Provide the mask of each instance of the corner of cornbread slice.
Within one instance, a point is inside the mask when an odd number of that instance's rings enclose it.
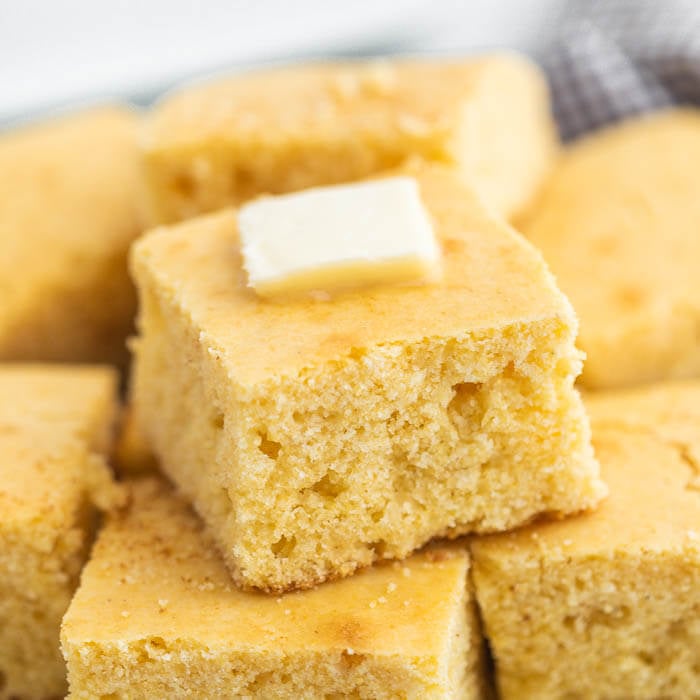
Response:
[[[514,533],[475,539],[472,546],[476,592],[495,661],[499,691],[504,700],[568,698],[696,698],[700,682],[700,385],[698,381],[593,395],[586,402],[592,420],[594,443],[611,496],[594,512],[560,522],[535,525]]]
[[[350,697],[378,699],[402,697],[478,699],[482,688],[481,640],[468,580],[469,559],[464,546],[437,546],[400,563],[369,569],[352,578],[280,597],[238,591],[195,515],[161,480],[148,479],[132,483],[131,509],[110,519],[100,534],[62,628],[62,646],[68,665],[70,698],[120,697],[257,698]]]
[[[107,362],[125,365],[128,357],[125,344],[136,309],[135,294],[127,273],[127,248],[142,229],[136,201],[138,195],[137,114],[126,107],[109,106],[92,109],[0,134],[0,323],[0,361],[40,361]]]
[[[504,53],[463,60],[407,60],[309,64],[242,74],[185,89],[166,98],[148,116],[142,135],[145,192],[152,223],[170,223],[241,202],[262,193],[280,194],[315,186],[356,180],[399,166],[407,157],[416,156],[430,162],[452,164],[473,178],[476,188],[494,210],[509,218],[531,201],[558,150],[546,82],[540,70],[524,56]]]
[[[92,538],[95,504],[108,508],[119,495],[110,479],[104,459],[111,445],[111,433],[116,411],[116,377],[113,370],[105,368],[6,364],[0,369],[0,698],[32,698],[60,696],[65,690],[65,666],[59,650],[59,625],[73,593]]]
[[[344,295],[325,303],[298,301],[282,304],[262,301],[245,286],[234,210],[154,231],[132,248],[132,265],[141,303],[132,396],[142,429],[164,469],[206,521],[239,585],[272,590],[307,587],[385,558],[403,558],[433,537],[505,530],[544,514],[562,515],[595,506],[604,493],[590,443],[588,420],[573,382],[582,364],[575,346],[576,318],[536,251],[524,239],[489,214],[459,176],[447,168],[418,167],[413,170],[443,252],[443,281],[421,287],[382,287]]]
[[[700,236],[700,185],[696,165],[700,160],[700,109],[675,109],[626,121],[593,134],[572,145],[555,168],[536,206],[521,228],[527,237],[540,249],[578,313],[581,323],[580,346],[588,354],[581,382],[590,389],[616,388],[646,382],[700,376]]]

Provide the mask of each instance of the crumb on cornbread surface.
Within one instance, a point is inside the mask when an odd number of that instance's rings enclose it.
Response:
[[[149,115],[142,136],[145,191],[153,224],[173,222],[244,201],[261,193],[284,193],[313,186],[359,179],[395,167],[412,154],[429,161],[454,164],[472,177],[481,194],[498,212],[511,217],[528,204],[553,161],[557,146],[545,79],[534,64],[515,54],[498,54],[460,61],[405,60],[305,65],[246,73],[186,89],[165,98]]]
[[[127,271],[127,249],[140,230],[136,202],[138,160],[136,139],[137,115],[123,107],[103,107],[0,134],[0,281],[0,360],[31,361],[112,362],[123,364],[127,358],[125,343],[135,312],[135,296]]]
[[[595,512],[560,522],[529,527],[514,533],[473,540],[474,578],[486,632],[496,659],[497,678],[503,698],[639,698],[694,698],[700,686],[700,456],[700,382],[686,382],[633,391],[600,393],[585,400],[591,416],[595,445],[611,495]]]
[[[238,249],[235,212],[228,211],[151,233],[133,248],[132,266],[142,302],[132,396],[143,431],[164,469],[207,522],[238,584],[272,590],[307,587],[385,558],[402,558],[434,536],[507,529],[544,513],[565,514],[594,506],[604,493],[590,445],[588,422],[573,382],[581,367],[574,345],[577,321],[537,253],[526,241],[489,215],[461,179],[448,169],[430,167],[413,169],[444,252],[442,283],[421,287],[382,288],[342,296],[329,303],[297,302],[282,304],[263,302],[247,289]]]
[[[275,596],[238,591],[197,518],[164,482],[153,478],[132,483],[131,509],[110,519],[100,534],[62,628],[62,643],[68,666],[71,698],[118,697],[142,698],[165,697],[211,698],[216,697],[283,698],[322,697],[393,698],[479,698],[482,681],[481,639],[467,578],[469,563],[464,546],[443,545],[396,564],[366,570],[351,579],[327,584],[314,590]]]
[[[542,252],[581,319],[580,345],[588,355],[581,381],[588,387],[598,389],[700,375],[700,348],[697,331],[700,321],[700,189],[696,165],[700,160],[700,110],[678,109],[634,119],[591,135],[570,147],[548,180],[541,198],[521,229]]]
[[[108,507],[117,496],[103,459],[109,449],[115,410],[116,375],[108,368],[76,367],[64,368],[9,364],[0,366],[0,566],[0,698],[57,696],[65,692],[65,666],[59,650],[59,625],[76,586],[81,567],[91,541],[95,506]]]

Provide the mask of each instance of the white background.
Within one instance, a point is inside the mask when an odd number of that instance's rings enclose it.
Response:
[[[0,0],[0,123],[6,123],[58,107],[109,97],[120,97],[145,102],[177,81],[235,66],[265,61],[317,55],[356,53],[374,54],[392,51],[465,51],[505,46],[532,51],[545,44],[553,31],[565,0],[325,0],[211,0],[205,3],[186,0]]]

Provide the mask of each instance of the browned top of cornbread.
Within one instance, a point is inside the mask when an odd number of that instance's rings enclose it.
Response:
[[[576,323],[572,312],[536,250],[508,226],[490,215],[461,177],[448,169],[435,166],[417,166],[401,171],[416,177],[443,251],[443,279],[439,284],[410,287],[382,287],[345,294],[329,302],[297,301],[282,304],[261,300],[249,289],[241,263],[235,211],[230,210],[153,231],[132,248],[132,268],[137,280],[146,274],[155,279],[161,293],[172,299],[200,332],[199,339],[209,352],[225,361],[233,378],[245,386],[271,375],[290,374],[376,344],[390,345],[432,336],[459,338],[468,332],[487,335],[505,327],[558,316],[569,330]]]
[[[700,549],[700,386],[700,382],[686,382],[620,392],[601,393],[589,396],[586,402],[591,418],[597,455],[601,463],[603,477],[610,489],[610,496],[593,512],[563,521],[538,524],[506,535],[492,536],[473,541],[476,555],[491,557],[505,556],[523,559],[535,557],[561,561],[572,555],[590,556],[657,551]]]
[[[352,650],[358,653],[440,655],[450,639],[444,634],[464,593],[469,560],[463,547],[446,545],[411,557],[404,562],[367,569],[351,578],[279,597],[238,590],[218,555],[203,533],[201,523],[162,481],[150,478],[132,484],[132,505],[127,513],[113,517],[101,533],[63,626],[63,639],[71,643],[105,643],[157,637],[177,641],[187,649],[193,644],[227,652],[233,649],[290,653],[314,650]]]
[[[51,523],[61,523],[87,490],[109,486],[99,483],[107,473],[96,464],[89,464],[90,456],[107,452],[111,441],[111,431],[116,409],[117,374],[111,367],[20,365],[7,364],[0,367],[0,531],[39,526],[49,528]]]
[[[503,54],[480,59],[445,61],[410,60],[311,64],[247,73],[188,88],[165,99],[150,115],[143,133],[143,147],[156,152],[161,148],[186,148],[189,143],[207,141],[279,143],[301,137],[308,143],[315,138],[320,142],[364,138],[380,147],[382,143],[400,138],[435,141],[435,159],[446,155],[450,146],[448,140],[463,118],[464,103],[482,76],[483,68],[498,62],[518,64],[541,80],[538,69],[525,59],[514,54]]]
[[[91,259],[114,257],[117,264],[130,242],[139,232],[136,198],[138,164],[136,138],[137,115],[129,109],[118,107],[103,107],[17,130],[0,134],[0,189],[2,196],[0,213],[0,329],[20,316],[26,306],[36,302],[36,295],[58,283],[63,287],[70,287],[72,275],[85,275]]]

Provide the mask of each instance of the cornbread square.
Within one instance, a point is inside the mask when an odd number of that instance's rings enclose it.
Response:
[[[581,382],[592,389],[621,387],[651,381],[700,376],[700,237],[700,187],[695,163],[700,162],[700,110],[683,109],[637,118],[595,134],[573,145],[554,171],[536,208],[521,229],[540,249],[581,318],[580,346],[588,354]]]
[[[101,532],[62,627],[62,648],[67,661],[71,698],[290,698],[343,697],[366,698],[480,698],[482,685],[481,639],[468,579],[469,560],[465,548],[441,546],[416,555],[401,564],[378,566],[354,577],[312,590],[276,597],[243,592],[233,586],[225,566],[203,532],[199,521],[162,481],[149,479],[133,483],[131,510],[110,520]]]
[[[561,522],[533,526],[515,533],[476,539],[472,546],[476,592],[495,659],[500,695],[506,699],[602,698],[695,698],[700,687],[700,425],[700,382],[688,382],[593,396],[586,401],[592,419],[594,442],[611,495],[597,511]]]
[[[137,118],[133,111],[120,107],[102,107],[0,135],[0,299],[0,361],[126,362],[128,355],[125,344],[135,313],[135,294],[127,272],[127,249],[140,230],[136,208],[138,162],[136,136]]]
[[[545,513],[560,515],[594,506],[604,493],[590,443],[588,421],[573,383],[582,363],[575,347],[576,319],[537,252],[520,236],[486,212],[468,186],[451,169],[430,167],[413,171],[443,250],[443,280],[436,285],[380,287],[341,295],[328,302],[296,301],[282,304],[263,301],[247,288],[241,262],[235,212],[231,210],[152,232],[132,248],[132,267],[141,299],[132,400],[145,437],[165,470],[208,524],[238,585],[275,591],[310,586],[329,578],[344,576],[379,559],[404,557],[433,537],[508,529]]]
[[[107,507],[115,496],[104,460],[110,446],[112,425],[115,414],[116,377],[111,369],[75,366],[67,368],[5,364],[0,370],[0,698],[46,698],[64,694],[66,669],[59,648],[59,626],[74,591],[91,542],[96,506]]]
[[[526,58],[513,54],[497,54],[483,57],[451,61],[409,60],[300,65],[243,74],[185,89],[168,97],[150,113],[142,134],[145,197],[151,223],[170,223],[241,202],[262,193],[278,194],[315,186],[357,180],[398,166],[409,156],[455,166],[472,177],[481,195],[500,213],[510,218],[528,205],[555,157],[557,142],[546,83],[541,71]]]

